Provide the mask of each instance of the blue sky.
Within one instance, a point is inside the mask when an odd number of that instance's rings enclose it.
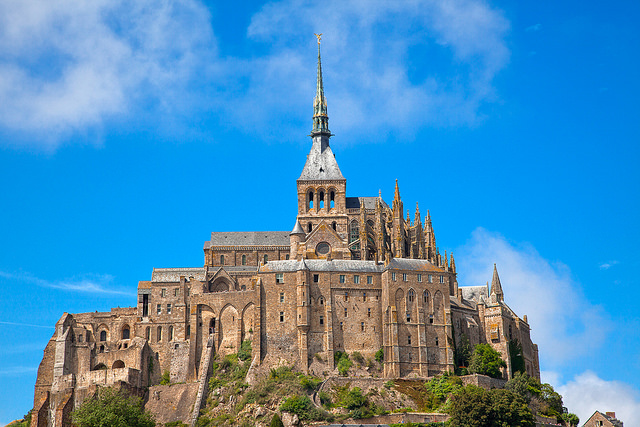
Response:
[[[478,285],[490,279],[493,262],[497,263],[508,303],[520,314],[527,314],[539,347],[543,378],[565,394],[565,404],[584,421],[596,409],[615,412],[628,425],[640,425],[640,319],[637,308],[640,189],[640,111],[638,2],[511,2],[468,0],[273,2],[136,1],[7,0],[0,3],[0,242],[0,281],[6,300],[0,307],[0,378],[7,393],[0,402],[0,426],[30,410],[37,367],[60,314],[134,305],[137,281],[149,279],[153,267],[201,266],[203,262],[202,244],[213,230],[290,230],[296,215],[296,182],[309,148],[316,61],[315,33],[323,33],[323,66],[333,148],[352,196],[382,195],[389,202],[397,178],[405,208],[431,212],[440,249],[454,252],[461,285]]]

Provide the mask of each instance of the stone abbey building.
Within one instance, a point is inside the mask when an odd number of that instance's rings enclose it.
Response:
[[[149,281],[139,281],[137,306],[102,312],[63,315],[57,323],[55,332],[47,345],[38,371],[34,400],[33,426],[68,426],[69,413],[99,386],[118,384],[141,394],[145,388],[159,383],[162,372],[169,371],[172,382],[201,383],[198,399],[202,397],[212,354],[236,353],[245,339],[251,341],[254,367],[267,366],[286,361],[302,371],[320,375],[334,371],[334,351],[359,352],[367,359],[384,348],[384,377],[427,377],[454,369],[454,347],[464,333],[472,344],[491,343],[509,365],[508,341],[517,339],[522,347],[526,372],[539,379],[538,348],[532,343],[526,315],[521,319],[505,304],[502,286],[495,267],[490,286],[458,286],[454,254],[439,253],[429,212],[423,220],[416,206],[414,220],[405,215],[397,182],[391,205],[379,197],[347,197],[347,184],[331,148],[319,50],[316,89],[311,148],[297,183],[298,212],[291,232],[213,232],[204,245],[204,266],[196,268],[155,268]]]

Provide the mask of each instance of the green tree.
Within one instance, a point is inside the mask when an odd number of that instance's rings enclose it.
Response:
[[[156,424],[150,412],[144,410],[143,406],[142,399],[136,397],[130,396],[124,391],[111,388],[99,388],[97,393],[93,397],[86,400],[79,408],[72,412],[72,418],[74,426],[81,427],[155,427]]]
[[[511,371],[512,377],[517,372],[525,372],[525,364],[523,354],[522,347],[518,340],[514,339],[509,341],[508,346],[508,350],[511,363]]]
[[[450,417],[450,427],[535,427],[534,417],[525,401],[519,396],[509,390],[499,389],[485,390],[476,386],[470,385],[458,391],[452,398],[449,410]]]
[[[578,425],[580,421],[578,416],[572,413],[562,413],[562,418],[566,425],[571,426],[578,426]]]
[[[270,427],[284,427],[284,425],[280,417],[276,412],[271,420]]]
[[[165,370],[162,375],[161,378],[160,385],[169,385],[171,381],[170,380],[170,372]]]
[[[384,348],[381,348],[377,351],[376,352],[374,357],[376,361],[382,364],[384,361]]]
[[[520,372],[516,372],[513,377],[506,383],[505,388],[513,392],[523,398],[527,403],[531,402],[532,398],[540,395],[540,390],[541,384],[536,379],[529,376],[525,373]]]
[[[501,355],[488,344],[479,344],[475,346],[471,361],[469,368],[470,372],[489,376],[493,378],[502,378],[502,373],[500,369],[506,367],[506,363],[502,360]]]
[[[466,334],[462,333],[460,337],[460,341],[455,350],[455,358],[456,368],[463,367],[468,367],[471,356],[471,348],[470,343]]]

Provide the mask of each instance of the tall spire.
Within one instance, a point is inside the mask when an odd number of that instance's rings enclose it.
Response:
[[[313,128],[310,136],[323,135],[331,136],[328,126],[327,106],[323,86],[321,61],[320,48],[320,42],[322,33],[316,35],[318,41],[318,54],[317,77],[317,82],[316,95],[314,99],[314,105]]]
[[[496,295],[496,298],[498,302],[502,300],[504,295],[503,296],[503,292],[497,270],[496,264],[494,262],[494,268],[491,286],[491,295]]]

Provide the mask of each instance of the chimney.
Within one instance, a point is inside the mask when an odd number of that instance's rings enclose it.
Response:
[[[606,412],[606,415],[611,418],[616,419],[615,412]]]

